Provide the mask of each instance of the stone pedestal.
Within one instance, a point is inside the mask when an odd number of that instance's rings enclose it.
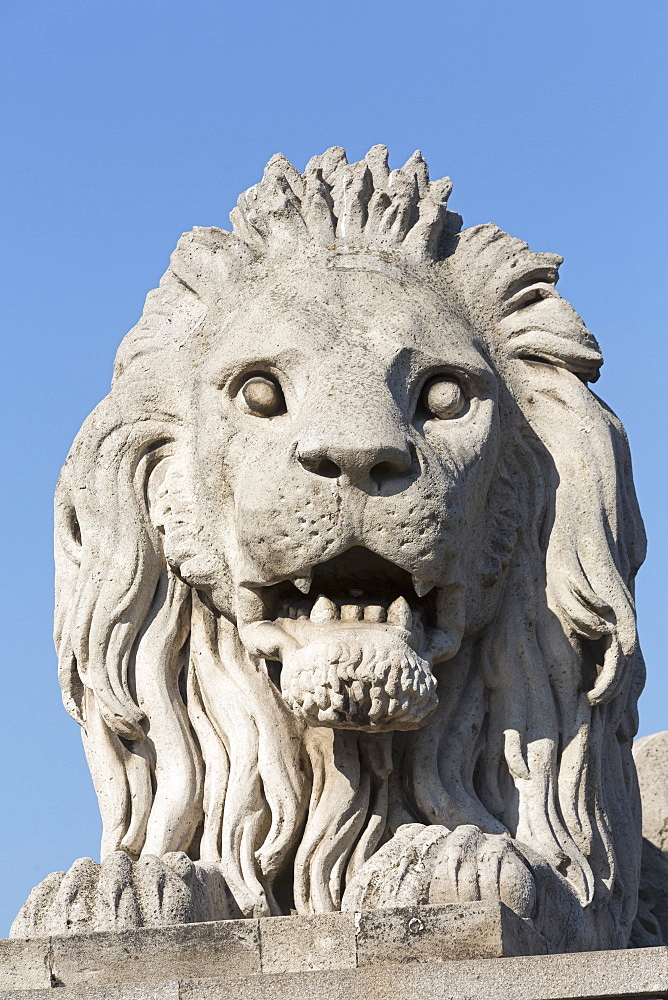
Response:
[[[589,997],[665,997],[668,993],[668,948],[547,956],[541,935],[501,904],[474,903],[314,916],[216,922],[0,942],[0,1000],[25,1000],[55,995],[56,1000],[302,1000],[331,996],[339,1000],[451,1000],[496,1000],[562,1000]]]

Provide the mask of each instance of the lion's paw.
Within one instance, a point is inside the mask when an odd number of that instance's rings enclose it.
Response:
[[[534,911],[536,899],[535,882],[529,866],[508,835],[484,834],[475,827],[466,825],[457,828],[446,838],[432,874],[429,896],[430,903],[464,902],[482,900],[500,900],[522,917],[530,917]]]
[[[487,834],[470,825],[461,826],[450,832],[445,827],[411,824],[399,828],[394,838],[380,849],[356,874],[347,887],[342,904],[344,910],[370,909],[395,906],[482,901],[501,901],[522,917],[530,917],[534,911],[536,892],[534,879],[528,864],[508,836]]]
[[[117,851],[99,864],[88,858],[78,859],[67,873],[52,873],[33,890],[12,925],[9,937],[20,938],[109,930],[117,930],[228,918],[230,914],[230,897],[222,875],[216,867],[193,862],[182,852],[168,853],[162,857],[146,856],[134,862],[123,852]]]

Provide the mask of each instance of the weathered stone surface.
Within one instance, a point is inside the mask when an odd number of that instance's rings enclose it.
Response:
[[[0,1000],[67,1000],[180,1000],[180,984],[176,982],[157,985],[153,984],[133,984],[121,986],[86,986],[70,988],[59,988],[55,995],[52,990],[44,990],[40,989],[0,991]]]
[[[52,990],[22,990],[0,991],[0,1000],[47,1000],[55,995],[58,1000],[269,1000],[313,1000],[324,996],[344,1000],[455,1000],[575,1000],[613,998],[621,1000],[643,1000],[664,997],[668,989],[668,948],[652,948],[614,952],[450,962],[394,964],[348,970],[320,971],[212,979],[182,980],[161,985],[137,985],[59,988],[56,995]]]
[[[0,940],[0,990],[6,990],[31,987],[35,988],[51,986],[50,950],[48,939],[34,939],[32,940]]]
[[[648,947],[668,944],[668,855],[660,850],[651,841],[643,838],[641,878],[639,892],[638,909],[631,936],[631,945],[635,947]]]
[[[261,951],[262,972],[267,973],[356,968],[356,913],[331,913],[303,917],[299,916],[268,918],[260,920]]]
[[[546,952],[546,941],[530,926],[502,904],[481,903],[458,906],[409,907],[391,910],[383,909],[357,914],[357,964],[361,967],[401,961],[426,961],[542,954]]]
[[[108,932],[77,936],[54,936],[51,940],[50,960],[52,976],[58,985],[111,985],[121,983],[163,983],[171,979],[253,974],[261,971],[260,947],[258,922],[254,920],[230,921],[140,929],[132,931]]]
[[[633,753],[642,799],[642,824],[643,836],[661,850],[668,853],[668,732],[659,732],[636,741],[633,748]]]
[[[204,981],[180,984],[180,1000],[265,1000],[269,996],[274,1000],[311,1000],[315,997],[330,996],[342,1000],[427,1000],[579,1000],[583,998],[636,998],[662,997],[668,989],[668,954],[664,948],[631,951],[460,962],[394,965],[362,968],[346,972],[327,972],[213,983]]]
[[[0,951],[0,986],[77,986],[143,983],[163,983],[172,979],[217,978],[254,974],[350,969],[365,965],[407,961],[433,961],[474,956],[494,957],[544,953],[546,943],[528,923],[500,903],[470,903],[382,910],[366,913],[341,912],[315,915],[196,923],[152,928],[3,942]]]
[[[494,937],[500,904],[533,923],[552,951],[624,947],[637,908],[640,844],[631,745],[643,668],[637,645],[633,583],[645,549],[621,424],[589,389],[603,362],[596,340],[555,289],[560,258],[536,252],[489,224],[465,229],[447,206],[450,180],[431,181],[421,154],[390,172],[385,149],[376,147],[354,165],[338,147],[312,159],[302,175],[281,156],[272,158],[261,181],[240,197],[231,232],[199,227],[181,238],[163,279],[118,351],[111,391],[82,427],[63,470],[56,497],[57,638],[64,703],[80,724],[103,819],[102,863],[83,859],[37,886],[11,931],[17,937],[128,929],[242,916],[263,918],[434,904],[492,904]],[[314,942],[304,941],[308,961],[326,961]]]
[[[661,732],[642,738],[634,743],[633,752],[642,800],[642,823],[643,833],[642,864],[638,908],[631,939],[633,945],[642,947],[668,943],[668,732]]]

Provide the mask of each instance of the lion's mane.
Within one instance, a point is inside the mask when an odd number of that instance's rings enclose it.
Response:
[[[557,869],[590,915],[591,947],[625,946],[635,909],[639,862],[639,803],[630,750],[644,673],[635,630],[633,580],[644,554],[644,536],[633,488],[627,443],[620,422],[589,388],[602,362],[595,340],[554,288],[560,258],[530,250],[490,224],[459,231],[459,218],[446,210],[449,180],[430,183],[421,156],[389,174],[383,150],[376,146],[362,163],[349,165],[338,148],[313,159],[302,176],[281,156],[270,161],[261,184],[242,195],[233,216],[234,232],[201,228],[183,236],[159,288],[149,294],[143,317],[119,348],[112,391],[85,423],[66,462],[57,490],[57,644],[65,706],[79,723],[103,818],[102,854],[121,848],[133,857],[182,850],[208,861],[219,861],[241,913],[318,912],[339,907],[346,882],[402,822],[474,826],[491,833],[507,832]],[[162,508],[187,556],[191,522],[189,417],[169,391],[170,382],[191,378],[190,351],[210,334],[206,321],[214,292],[235,310],[238,276],[270,272],[276,239],[306,260],[350,248],[409,269],[415,280],[453,296],[464,310],[502,386],[503,452],[493,492],[493,543],[485,569],[490,587],[504,575],[500,608],[492,626],[467,640],[454,660],[436,667],[440,700],[436,713],[422,730],[376,735],[306,727],[288,708],[262,663],[247,656],[232,621],[216,616],[165,555],[163,534],[149,507]]]

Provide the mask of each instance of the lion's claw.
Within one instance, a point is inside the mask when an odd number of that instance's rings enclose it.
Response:
[[[99,864],[88,858],[76,860],[67,873],[53,873],[34,889],[12,925],[10,937],[29,937],[153,926],[229,918],[231,900],[221,873],[217,868],[204,866],[191,860],[182,852],[167,854],[161,858],[146,856],[134,862],[124,852],[116,851]]]
[[[342,908],[347,910],[430,903],[470,902],[480,900],[501,901],[523,917],[531,916],[535,906],[535,882],[529,866],[508,836],[485,834],[472,825],[461,826],[450,832],[444,827],[414,824],[399,828],[394,838],[372,857],[351,880],[344,895]]]
[[[508,835],[483,834],[477,827],[467,825],[459,827],[444,840],[431,879],[429,897],[430,903],[462,902],[484,900],[500,900],[522,917],[531,917],[535,906],[535,883],[529,867]]]

